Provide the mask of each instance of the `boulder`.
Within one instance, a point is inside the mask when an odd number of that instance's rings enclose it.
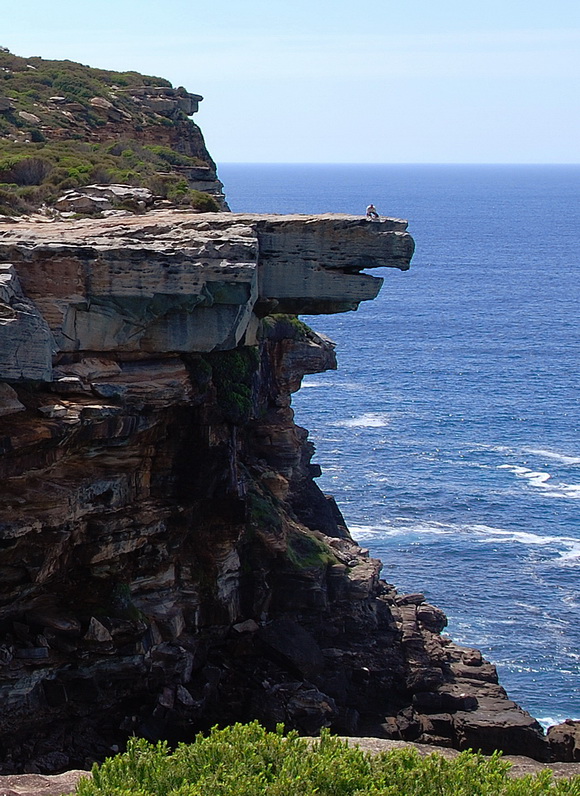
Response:
[[[550,747],[538,722],[529,714],[514,703],[507,700],[480,700],[477,709],[468,712],[460,710],[452,714],[454,730],[459,748],[480,750],[489,755],[495,750],[508,750],[510,754],[523,755],[540,760],[550,760]]]
[[[65,193],[55,202],[54,207],[61,212],[69,212],[85,214],[93,214],[102,212],[103,210],[112,209],[113,205],[107,198],[90,196],[80,191],[70,190]]]
[[[434,633],[440,633],[447,625],[448,621],[444,612],[440,609],[427,603],[423,603],[418,605],[416,613],[417,621],[430,631]]]
[[[91,776],[90,771],[80,770],[72,770],[61,774],[44,776],[39,773],[14,775],[0,776],[0,793],[4,796],[63,796],[72,792],[81,778]]]
[[[552,759],[564,762],[580,762],[580,721],[568,719],[562,723],[552,726],[548,730],[547,737],[552,753]]]
[[[102,185],[94,184],[65,192],[55,203],[55,208],[61,212],[73,212],[89,214],[93,214],[112,209],[119,206],[128,207],[137,211],[143,211],[153,203],[153,194],[149,189],[120,184]]]
[[[3,383],[0,383],[0,416],[12,414],[25,410],[24,405],[19,400],[17,394],[14,389],[7,384]]]
[[[102,97],[94,97],[90,100],[90,104],[94,107],[96,107],[107,110],[113,107],[113,104],[109,101]]]
[[[255,707],[255,711],[259,718],[263,716],[267,723],[271,723],[271,717],[276,716],[281,723],[295,727],[303,734],[313,736],[318,735],[322,727],[329,727],[338,716],[338,710],[333,699],[322,692],[312,684],[299,682],[287,682],[268,687],[259,700]]]
[[[19,111],[18,116],[23,119],[23,120],[33,124],[40,124],[41,120],[39,117],[32,113],[24,111]]]
[[[81,190],[83,194],[95,198],[106,198],[114,205],[130,202],[137,203],[143,202],[146,206],[152,204],[153,200],[153,194],[149,189],[142,187],[138,187],[122,184],[115,184],[101,185],[96,184],[84,186]]]

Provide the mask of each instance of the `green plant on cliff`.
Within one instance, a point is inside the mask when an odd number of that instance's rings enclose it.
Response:
[[[25,130],[31,123],[17,115],[19,111],[37,114],[42,113],[42,121],[52,126],[61,128],[67,124],[67,117],[62,115],[61,102],[74,102],[84,110],[86,123],[92,126],[98,126],[98,119],[89,101],[95,97],[114,99],[115,106],[130,115],[135,114],[135,105],[131,99],[131,90],[146,86],[171,87],[171,83],[163,78],[145,75],[135,72],[118,72],[90,67],[70,61],[47,60],[37,57],[24,58],[8,52],[0,51],[0,94],[12,98],[15,112],[9,122]],[[62,98],[57,102],[53,101],[55,96]]]
[[[214,197],[207,193],[191,189],[190,189],[187,196],[187,200],[191,207],[201,212],[216,212],[220,210],[220,206]]]
[[[255,722],[248,725],[236,725],[222,729],[214,728],[207,737],[197,736],[195,743],[180,745],[172,752],[166,743],[151,744],[135,737],[129,740],[127,752],[93,767],[92,779],[82,778],[76,789],[77,796],[315,796],[458,796],[580,796],[580,776],[568,780],[554,780],[550,771],[517,779],[509,779],[510,764],[497,755],[488,757],[466,751],[451,760],[433,753],[422,758],[415,749],[401,749],[374,755],[366,753],[323,731],[319,743],[303,738],[292,732],[285,736],[281,726],[274,732],[268,732]]]
[[[282,518],[280,508],[275,498],[271,495],[267,495],[254,491],[250,491],[248,498],[248,514],[250,523],[262,529],[278,532],[281,528],[282,522]]]
[[[288,559],[297,569],[317,569],[325,566],[330,563],[335,563],[336,559],[330,548],[322,541],[311,535],[306,533],[295,532],[289,536],[287,554]]]
[[[256,347],[242,347],[228,351],[214,352],[207,355],[207,360],[212,368],[212,379],[216,390],[217,402],[225,417],[230,422],[237,425],[247,423],[252,413],[252,384],[259,365],[259,355]]]
[[[106,615],[136,621],[144,618],[143,614],[133,603],[129,585],[125,583],[115,583],[112,587],[108,603],[105,608],[106,610]]]
[[[262,337],[276,341],[283,339],[292,339],[299,340],[310,339],[314,333],[310,327],[295,315],[279,313],[273,313],[262,319]]]
[[[200,355],[193,354],[186,358],[191,381],[201,391],[205,391],[211,383],[212,375],[212,366]]]

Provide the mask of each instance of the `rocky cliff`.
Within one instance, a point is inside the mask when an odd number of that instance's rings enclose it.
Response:
[[[53,206],[63,192],[96,183],[127,183],[148,188],[159,198],[176,204],[191,204],[205,210],[227,208],[214,162],[208,152],[200,129],[189,117],[196,113],[203,98],[180,87],[175,88],[165,79],[132,72],[117,72],[94,68],[69,61],[51,61],[37,57],[21,58],[0,47],[0,213],[30,212],[43,204]]]
[[[377,294],[382,280],[360,272],[371,267],[408,268],[414,246],[403,221],[387,219],[378,224],[347,216],[266,216],[153,212],[146,215],[66,222],[6,224],[0,230],[0,636],[0,698],[4,708],[0,736],[1,770],[46,772],[84,766],[121,746],[131,732],[155,738],[184,739],[214,724],[257,718],[270,727],[280,722],[311,735],[326,725],[343,734],[378,736],[547,757],[550,750],[536,721],[506,697],[493,668],[476,650],[461,648],[442,635],[446,616],[419,595],[402,595],[379,578],[381,565],[352,541],[335,501],[318,490],[308,433],[294,424],[290,400],[304,375],[336,367],[333,344],[301,323],[295,314],[349,311]]]

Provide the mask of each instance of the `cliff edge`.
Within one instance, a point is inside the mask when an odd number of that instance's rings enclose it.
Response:
[[[5,709],[0,735],[2,772],[48,772],[86,766],[120,748],[130,734],[181,741],[210,726],[256,718],[272,728],[278,721],[311,735],[326,726],[347,735],[368,735],[547,758],[550,749],[537,722],[507,697],[491,664],[442,635],[446,616],[420,594],[402,595],[378,577],[382,566],[352,540],[337,506],[314,482],[319,471],[306,431],[295,425],[290,402],[304,375],[336,367],[333,343],[298,321],[296,313],[345,312],[376,296],[382,280],[361,272],[374,267],[408,268],[414,247],[405,222],[391,218],[375,224],[352,216],[267,216],[165,212],[100,219],[7,224],[0,231],[0,473],[0,698]]]

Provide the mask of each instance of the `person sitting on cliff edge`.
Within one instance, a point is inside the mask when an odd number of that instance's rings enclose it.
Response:
[[[366,216],[367,220],[375,221],[379,220],[379,215],[373,203],[369,205],[366,209]]]

